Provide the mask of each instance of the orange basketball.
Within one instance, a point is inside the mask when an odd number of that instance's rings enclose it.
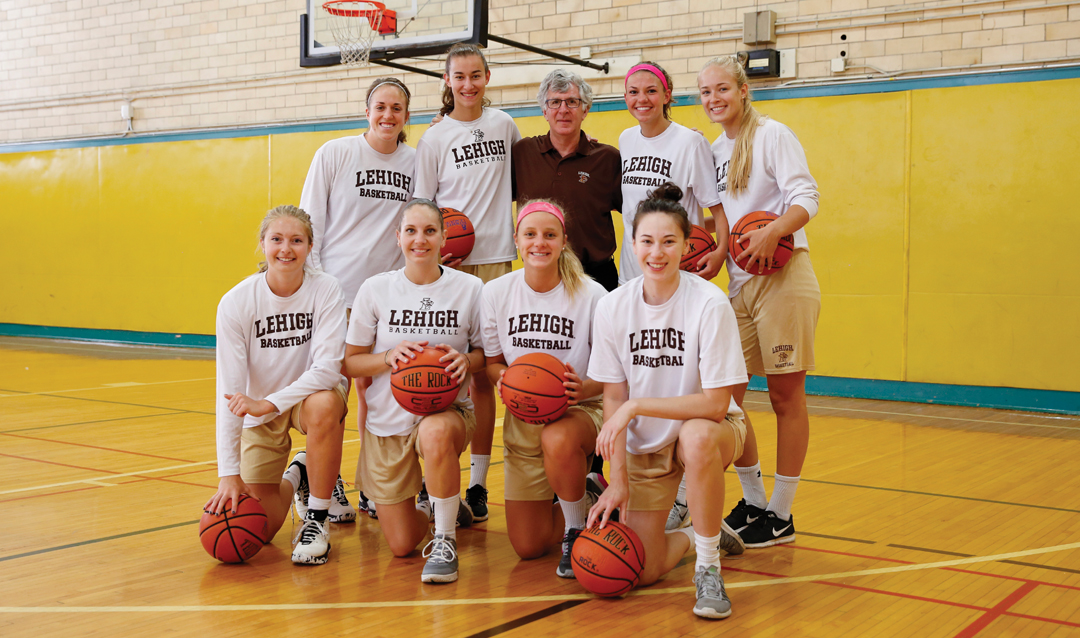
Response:
[[[519,357],[504,373],[501,383],[501,396],[507,410],[523,421],[534,424],[546,424],[559,418],[567,411],[569,398],[565,393],[566,389],[564,385],[566,368],[558,359],[548,353],[534,352]]]
[[[443,256],[451,254],[451,259],[464,259],[471,253],[475,242],[474,228],[470,220],[464,213],[452,208],[440,208],[443,214],[443,218],[446,241],[440,252]]]
[[[758,211],[747,214],[740,219],[731,230],[729,237],[729,253],[739,266],[751,268],[745,272],[755,275],[768,275],[781,269],[790,259],[794,250],[794,240],[793,235],[788,235],[781,238],[779,242],[769,265],[760,271],[758,267],[740,263],[738,258],[745,248],[737,242],[746,232],[764,227],[780,216],[764,211]]]
[[[680,268],[685,271],[694,272],[698,272],[697,263],[704,255],[716,250],[717,245],[712,235],[706,229],[693,224],[690,235],[687,240],[688,248],[687,252],[681,257]]]
[[[608,522],[604,530],[597,527],[585,529],[573,544],[571,556],[575,578],[588,590],[600,596],[608,597],[624,595],[638,584],[645,560],[644,548],[640,539],[632,529],[618,522]]]
[[[438,360],[447,353],[443,350],[427,347],[408,363],[399,364],[398,370],[391,373],[391,387],[393,396],[404,409],[419,416],[424,416],[443,411],[453,403],[458,394],[460,383],[444,371],[449,362],[443,363]]]
[[[233,515],[231,500],[226,503],[224,511],[219,516],[205,511],[200,521],[199,534],[202,545],[211,556],[225,563],[241,563],[258,553],[268,540],[267,515],[259,501],[245,494],[241,494],[237,506],[237,512]]]

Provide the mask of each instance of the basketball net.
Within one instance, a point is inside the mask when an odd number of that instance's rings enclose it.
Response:
[[[372,45],[381,25],[385,9],[384,3],[372,1],[332,0],[321,6],[328,16],[330,28],[341,55],[341,63],[348,66],[363,66],[368,64]]]

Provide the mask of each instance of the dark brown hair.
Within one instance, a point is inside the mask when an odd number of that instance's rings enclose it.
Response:
[[[440,115],[447,116],[455,109],[453,93],[449,83],[451,60],[457,57],[478,56],[482,61],[485,73],[489,72],[488,64],[482,50],[476,44],[469,44],[459,43],[454,45],[448,50],[445,62],[445,72],[446,78],[442,94],[442,106],[440,109]],[[491,104],[490,100],[485,96],[482,101],[482,106],[487,107]]]
[[[646,199],[638,204],[632,224],[632,237],[636,237],[636,232],[640,221],[646,214],[653,213],[667,214],[673,218],[676,224],[682,231],[684,240],[690,236],[691,230],[691,224],[687,212],[680,203],[683,196],[682,190],[672,182],[665,182],[654,190],[648,193]]]
[[[370,110],[370,102],[373,92],[378,88],[385,85],[390,85],[399,89],[403,94],[405,98],[406,118],[406,124],[408,119],[411,95],[410,91],[402,81],[392,77],[383,77],[381,78],[376,78],[368,88],[365,98],[366,107]],[[405,143],[407,138],[404,126],[398,136],[398,143]]]
[[[654,62],[648,61],[644,61],[639,64],[647,64],[656,67],[663,74],[668,90],[665,92],[670,92],[673,94],[673,82],[669,73],[661,66]],[[672,99],[663,105],[663,115],[665,119],[671,121],[671,109],[673,100],[673,96],[672,94]],[[642,69],[637,72],[646,72],[652,74],[650,70]],[[663,84],[662,82],[661,88],[663,88]]]

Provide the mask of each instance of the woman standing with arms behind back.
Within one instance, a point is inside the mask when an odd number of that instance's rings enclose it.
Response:
[[[753,108],[744,69],[733,56],[712,59],[698,74],[699,90],[706,115],[725,129],[712,146],[717,174],[717,187],[728,222],[733,227],[746,213],[767,211],[781,216],[764,228],[746,233],[740,240],[745,249],[737,262],[728,256],[729,294],[737,318],[748,374],[766,375],[770,400],[777,419],[777,459],[773,497],[766,502],[755,434],[748,419],[745,452],[735,463],[745,497],[725,519],[751,549],[794,541],[796,535],[791,510],[809,442],[809,423],[805,395],[805,372],[814,369],[814,337],[820,306],[820,290],[811,264],[804,226],[818,213],[818,193],[799,140],[787,126],[762,116]],[[757,276],[752,274],[770,261],[780,238],[794,233],[795,251],[787,265],[773,274]],[[733,395],[741,407],[748,383],[735,387]]]

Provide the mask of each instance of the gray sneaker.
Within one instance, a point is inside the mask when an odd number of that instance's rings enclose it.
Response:
[[[691,524],[688,508],[686,504],[680,502],[676,499],[673,504],[666,522],[665,530],[669,531],[684,528]]]
[[[697,600],[693,610],[694,614],[704,618],[721,619],[731,616],[731,604],[725,590],[723,580],[716,565],[705,568],[699,568],[693,579],[696,586],[696,592]]]
[[[721,538],[719,544],[719,549],[725,552],[729,555],[740,555],[744,553],[746,546],[741,536],[730,527],[726,521],[722,522]]]
[[[458,557],[456,549],[456,539],[448,538],[442,534],[436,534],[423,550],[422,557],[428,558],[422,573],[422,583],[447,583],[456,581],[458,577]]]

